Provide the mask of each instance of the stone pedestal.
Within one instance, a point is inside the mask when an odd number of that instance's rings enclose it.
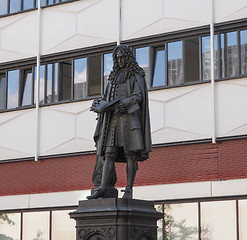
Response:
[[[74,212],[70,213],[70,217],[76,220],[76,240],[157,240],[157,220],[162,217],[162,213],[157,212],[154,207],[154,203],[150,201],[131,199],[109,198],[104,199],[97,199],[81,201],[80,200],[78,209]]]

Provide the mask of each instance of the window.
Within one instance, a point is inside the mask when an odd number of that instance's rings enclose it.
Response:
[[[153,87],[164,86],[166,85],[166,72],[165,55],[165,51],[164,47],[160,47],[162,48],[155,48],[154,53],[154,66],[152,82],[151,86]]]
[[[26,10],[34,8],[35,3],[34,0],[23,0],[23,10]]]
[[[103,65],[104,63],[104,71],[103,75],[104,81],[104,86],[106,86],[107,78],[108,80],[109,75],[113,68],[113,58],[112,53],[106,53],[108,54],[104,54],[103,61],[104,61]]]
[[[183,78],[183,68],[182,49],[182,41],[179,41],[175,42],[171,42],[167,44],[168,52],[168,69],[167,67],[168,75],[168,84],[169,86],[182,84]]]
[[[0,73],[0,110],[5,109],[6,105],[6,80],[5,73]]]
[[[149,68],[150,67],[149,64],[149,47],[142,47],[140,48],[136,48],[135,53],[136,58],[137,62],[140,66],[145,72],[145,77],[147,82],[149,82],[150,77]]]
[[[9,1],[10,5],[10,13],[15,13],[21,11],[21,0],[11,0]]]
[[[7,76],[7,109],[17,108],[19,105],[18,106],[19,94],[19,70],[11,70],[13,71],[8,71]]]
[[[4,15],[8,13],[8,0],[1,0],[0,3],[0,15]]]
[[[69,100],[71,99],[71,82],[72,84],[71,77],[71,71],[72,65],[70,60],[67,60],[60,62],[59,66],[60,68],[60,72],[59,70],[60,75],[59,82],[59,99],[60,101]]]
[[[2,215],[0,212],[0,239],[6,239],[12,240],[10,239],[20,240],[21,216],[21,214],[19,213],[13,213],[7,214],[3,213]]]
[[[240,31],[240,44],[241,60],[241,74],[247,74],[247,30],[243,30],[245,31]]]
[[[87,59],[85,58],[82,58],[78,59],[74,59],[74,99],[78,99],[85,98],[87,95]]]
[[[33,81],[32,68],[24,70],[23,71],[23,75],[22,80],[20,84],[20,106],[23,106],[32,105],[33,93]]]
[[[93,96],[100,95],[101,93],[101,56],[91,56],[89,57],[88,58],[88,96]]]

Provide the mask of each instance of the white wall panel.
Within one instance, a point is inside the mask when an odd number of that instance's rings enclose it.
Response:
[[[230,0],[214,0],[214,4],[215,12],[214,10],[215,17],[215,21],[216,23],[221,22],[234,20],[247,17],[247,4],[246,0],[238,0],[234,1]]]
[[[204,0],[199,1],[197,0],[156,0],[152,1],[144,0],[126,0],[122,2],[122,37],[124,40],[128,39],[135,38],[175,31],[188,28],[197,27],[201,25],[205,25],[210,23],[211,10],[210,5],[210,1]]]
[[[24,13],[11,16],[5,18],[1,18],[0,25],[0,62],[4,62],[11,61],[35,56],[37,47],[37,34],[38,36],[37,27],[37,11],[32,11],[30,12]]]
[[[35,123],[34,119],[35,115],[33,108],[32,110],[25,110],[17,112],[1,113],[0,116],[0,160],[3,160],[15,158],[21,158],[30,157],[34,155],[34,136],[35,128],[34,123]]]
[[[55,52],[68,51],[74,49],[103,44],[116,41],[117,39],[118,28],[117,9],[117,1],[111,0],[94,0],[86,1],[84,0],[43,9],[42,44],[42,54],[50,54]]]
[[[218,82],[216,86],[216,120],[217,120],[216,124],[217,136],[220,137],[239,135],[247,134],[247,93],[246,95],[247,89],[247,79],[237,79],[233,80],[221,82]]]

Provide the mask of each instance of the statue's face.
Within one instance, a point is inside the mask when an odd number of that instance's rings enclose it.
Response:
[[[119,51],[116,56],[117,57],[117,61],[119,66],[121,69],[125,67],[126,67],[127,60],[125,55],[124,57],[124,54],[120,51]]]

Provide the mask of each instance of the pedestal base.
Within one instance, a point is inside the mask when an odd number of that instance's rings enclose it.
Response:
[[[163,215],[155,210],[153,202],[149,201],[130,199],[108,198],[106,199],[97,199],[82,201],[80,201],[78,209],[74,212],[70,213],[70,217],[76,220],[76,240],[157,240],[157,220],[161,218]]]

